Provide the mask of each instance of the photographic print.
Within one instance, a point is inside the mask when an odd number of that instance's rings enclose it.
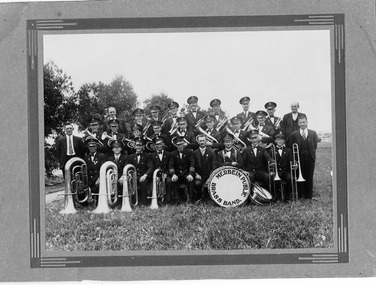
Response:
[[[343,15],[314,15],[124,19],[28,20],[28,51],[29,95],[37,101],[30,103],[30,116],[38,116],[34,109],[44,114],[37,118],[45,124],[30,138],[40,140],[41,159],[33,160],[35,176],[31,194],[31,267],[127,266],[205,264],[312,263],[329,263],[348,262],[347,237],[347,198],[345,153],[344,46]]]

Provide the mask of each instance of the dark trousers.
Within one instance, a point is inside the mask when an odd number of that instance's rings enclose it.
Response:
[[[145,179],[143,182],[139,182],[139,177],[137,182],[138,190],[138,204],[141,205],[148,205],[149,203],[149,202],[147,197],[149,196],[150,198],[151,194],[149,188],[149,179]]]
[[[185,176],[178,176],[178,180],[175,182],[171,182],[172,186],[171,188],[173,193],[172,194],[173,198],[171,199],[176,202],[181,201],[185,201],[193,199],[194,195],[194,181],[188,182]],[[181,183],[182,184],[186,184],[186,188],[180,188]]]
[[[209,198],[209,194],[207,190],[206,192],[203,187],[209,177],[209,175],[203,175],[202,174],[201,179],[195,179],[195,188],[194,186],[195,191],[195,195],[194,199],[196,200],[201,199],[205,199]]]
[[[286,200],[284,201],[290,200],[291,192],[291,184],[292,186],[291,180],[291,176],[290,172],[278,170],[278,176],[282,179],[279,181],[275,181],[275,186],[274,193],[272,193],[273,197],[273,199],[278,200]],[[284,184],[283,189],[284,192],[282,194],[282,189],[281,185],[282,183]]]
[[[313,193],[313,179],[315,164],[315,162],[309,152],[310,151],[303,151],[300,153],[300,157],[301,169],[302,175],[305,180],[305,182],[298,182],[298,190],[299,198],[308,199],[312,199]]]
[[[261,186],[269,190],[269,176],[268,172],[260,170],[255,170],[257,171],[253,171],[249,172],[249,177],[251,182],[253,183],[258,182],[260,185]]]

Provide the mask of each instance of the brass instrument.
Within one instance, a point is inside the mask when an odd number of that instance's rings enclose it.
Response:
[[[72,214],[77,212],[74,205],[74,200],[78,203],[91,202],[92,200],[92,196],[91,191],[88,185],[87,165],[83,159],[77,157],[73,157],[66,163],[65,168],[65,192],[63,195],[65,196],[64,203],[64,208],[60,212],[60,214]],[[84,193],[85,197],[82,199],[79,198],[80,194]]]
[[[275,163],[268,161],[269,182],[269,189],[271,190],[273,198],[275,198],[276,192],[276,181],[281,181],[281,178],[279,177],[278,170],[278,165],[277,160],[276,149],[274,144],[272,144],[271,147],[272,157]],[[282,190],[282,195],[283,193],[283,188]],[[273,180],[273,184],[272,186],[272,182]]]
[[[195,123],[195,128],[201,127],[200,126],[205,120],[205,116],[203,117],[197,121],[196,125]]]
[[[305,180],[302,175],[301,170],[300,159],[299,152],[299,148],[297,143],[292,144],[293,156],[293,162],[290,162],[291,181],[292,185],[292,200],[296,200],[298,199],[298,195],[297,182],[304,182]],[[298,167],[299,175],[299,179],[297,176],[297,169]]]
[[[148,141],[145,146],[146,149],[152,152],[156,151],[155,150],[155,147],[154,142],[150,141]]]
[[[164,199],[164,197],[166,193],[166,189],[165,180],[167,175],[163,173],[161,169],[159,168],[154,170],[153,175],[152,193],[152,197],[147,197],[152,199],[150,208],[153,209],[158,209],[158,201],[157,203],[158,198],[160,198]]]
[[[122,197],[122,202],[121,211],[124,212],[131,212],[132,210],[132,206],[137,206],[138,202],[137,176],[136,169],[132,164],[127,164],[123,169],[123,177],[122,175],[123,183],[123,192],[121,196],[119,197]],[[132,203],[132,198],[133,194],[135,197],[135,203]]]
[[[103,146],[103,143],[95,136],[97,135],[92,133],[87,129],[89,128],[86,128],[83,133],[88,137],[94,138],[97,142],[99,145]]]
[[[93,194],[99,196],[98,200],[98,204],[95,210],[92,211],[92,213],[99,214],[104,213],[108,213],[111,209],[108,207],[113,207],[116,203],[118,199],[117,185],[118,177],[118,171],[117,167],[115,163],[110,161],[107,161],[101,166],[99,180],[100,178],[99,190],[99,194]]]
[[[280,118],[277,118],[279,119],[275,122],[274,127],[276,128],[280,128],[280,124],[282,120],[281,116]]]
[[[219,121],[215,129],[218,131],[222,131],[220,130],[229,123],[229,119],[226,117],[222,118],[224,119],[219,120]]]
[[[176,137],[184,137],[183,141],[184,139],[184,141],[187,145],[191,144],[180,132],[177,128],[176,130],[176,135],[177,135]],[[175,137],[173,139],[172,137],[171,141],[174,146],[176,146],[173,141]]]
[[[152,119],[150,118],[148,118],[148,122],[143,129],[143,136],[146,137],[147,132],[149,129],[152,123]]]
[[[206,136],[207,140],[213,144],[214,143],[218,143],[218,140],[216,139],[205,131],[199,126],[198,128],[197,128],[199,132],[200,132]],[[196,142],[197,140],[197,135],[196,137]]]
[[[254,130],[256,129],[253,124],[254,122],[254,118],[251,116],[246,122],[243,127],[242,130],[245,131],[250,132],[248,131]]]
[[[125,136],[122,141],[125,142],[126,140],[126,144],[128,147],[129,148],[133,149],[135,145],[135,142],[133,140],[129,139],[128,140]]]
[[[176,131],[177,131],[178,126],[177,119],[178,118],[173,118],[172,117],[173,121],[171,125],[171,129],[170,127],[169,134],[171,135]]]
[[[242,152],[247,146],[243,141],[235,136],[235,135],[227,125],[226,127],[226,131],[234,137],[234,142],[232,146],[234,149],[240,152]]]

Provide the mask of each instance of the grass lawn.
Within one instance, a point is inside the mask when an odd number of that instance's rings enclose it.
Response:
[[[317,153],[317,158],[314,181],[314,199],[287,203],[278,202],[265,206],[259,206],[249,203],[240,207],[226,209],[218,206],[213,202],[201,203],[196,205],[188,204],[176,206],[164,206],[152,211],[149,207],[136,207],[132,213],[122,213],[118,209],[108,214],[93,215],[84,210],[79,210],[79,214],[69,215],[60,215],[59,212],[63,206],[62,200],[52,202],[46,205],[46,250],[51,251],[55,250],[74,251],[108,251],[131,250],[203,250],[236,249],[291,248],[326,248],[334,246],[333,235],[333,200],[332,185],[330,173],[332,163],[331,148],[318,148]]]

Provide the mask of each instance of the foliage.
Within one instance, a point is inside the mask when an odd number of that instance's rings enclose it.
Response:
[[[45,164],[45,173],[47,177],[51,177],[54,169],[58,168],[58,162],[55,157],[54,154],[56,150],[56,146],[57,145],[53,144],[52,145],[45,141],[44,140],[44,144]]]
[[[69,76],[53,62],[50,62],[44,65],[44,109],[45,127],[44,136],[47,137],[55,131],[59,136],[62,132],[64,122],[71,121],[75,119],[76,109],[73,100],[73,96],[74,92],[71,77]]]
[[[163,93],[161,93],[157,95],[155,94],[152,95],[151,98],[146,99],[143,103],[144,105],[144,109],[146,110],[146,114],[147,116],[151,116],[150,111],[150,107],[153,106],[159,106],[161,109],[160,116],[163,118],[166,114],[167,116],[168,107],[167,107],[170,102],[173,101],[173,98],[168,97],[168,95]]]
[[[165,206],[153,211],[148,207],[136,207],[132,213],[125,213],[115,210],[108,214],[97,215],[91,214],[85,209],[80,209],[78,214],[65,216],[58,213],[64,205],[62,200],[53,202],[46,206],[46,250],[86,251],[91,250],[95,251],[142,250],[201,250],[285,248],[329,248],[334,246],[333,209],[333,195],[330,168],[332,164],[331,157],[331,149],[318,149],[317,154],[318,162],[316,166],[314,181],[314,199],[286,203],[278,202],[264,207],[250,204],[230,209],[224,209],[211,202],[196,205],[188,204],[176,206]]]

